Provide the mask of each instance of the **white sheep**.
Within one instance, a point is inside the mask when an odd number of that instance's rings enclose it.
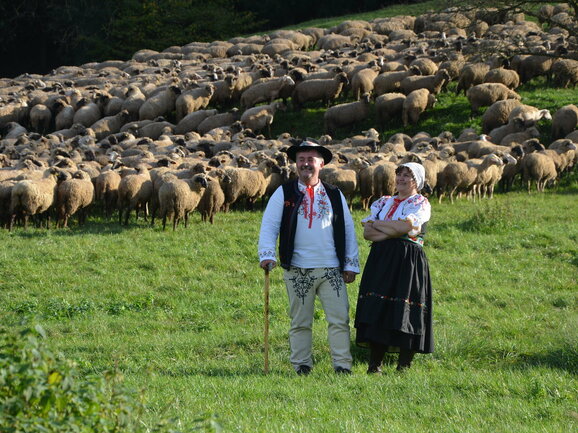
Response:
[[[484,77],[483,82],[488,83],[501,83],[508,87],[509,89],[514,90],[519,86],[520,82],[520,78],[517,72],[513,70],[501,67],[489,70]]]
[[[188,224],[188,216],[198,205],[204,190],[207,186],[207,181],[204,174],[198,174],[189,179],[179,179],[175,176],[171,174],[164,174],[163,182],[158,191],[160,210],[162,218],[163,231],[166,226],[166,220],[172,216],[173,220],[173,231],[175,230],[179,222],[184,219],[185,229]]]
[[[242,93],[240,102],[242,108],[250,108],[260,102],[267,102],[272,103],[275,99],[279,98],[280,93],[286,86],[294,86],[295,84],[294,80],[286,74],[285,76],[260,83],[255,84],[248,88]]]
[[[516,99],[507,99],[495,102],[486,110],[482,116],[482,129],[483,133],[487,134],[494,129],[506,124],[509,120],[509,116],[513,109],[522,103]]]
[[[50,168],[43,173],[43,177],[40,179],[23,180],[16,183],[12,188],[10,208],[10,215],[9,230],[11,230],[17,217],[22,219],[24,224],[24,228],[27,228],[28,217],[36,215],[46,218],[46,222],[47,228],[49,223],[49,216],[47,211],[54,205],[57,183],[57,178],[60,172],[58,169]]]
[[[44,133],[48,131],[52,120],[52,114],[50,110],[46,105],[42,104],[38,104],[33,106],[30,110],[30,124],[33,129],[34,130],[41,133]]]
[[[467,90],[466,95],[471,105],[472,114],[476,114],[479,112],[479,108],[485,106],[489,106],[496,102],[496,101],[508,99],[519,99],[521,98],[519,94],[500,83],[483,83],[473,86]]]
[[[86,220],[86,212],[88,207],[93,203],[94,197],[94,187],[90,177],[85,171],[79,170],[72,175],[72,178],[60,182],[57,188],[56,208],[57,216],[57,227],[67,228],[69,218],[77,213],[79,214],[78,221],[79,225],[84,224]]]
[[[96,137],[98,141],[112,134],[118,133],[123,125],[127,123],[130,119],[130,115],[127,110],[123,110],[116,114],[116,115],[104,117],[96,122],[90,126]]]
[[[305,102],[316,101],[322,101],[325,107],[327,106],[338,98],[342,91],[344,86],[348,85],[349,81],[345,72],[337,73],[333,78],[327,79],[308,79],[296,84],[292,96],[292,102],[295,109],[300,109]]]
[[[277,110],[286,111],[286,106],[281,100],[267,105],[261,105],[247,109],[240,117],[240,121],[243,127],[251,129],[255,133],[261,132],[266,126],[268,130],[268,136],[271,136],[271,129],[270,127],[274,119],[275,114]]]
[[[430,94],[437,95],[441,90],[444,84],[450,80],[450,76],[446,69],[441,69],[437,71],[435,75],[423,76],[408,76],[401,81],[400,86],[401,91],[407,95],[413,91],[419,89],[424,88],[428,90]]]
[[[174,110],[177,97],[181,94],[181,90],[176,86],[170,86],[164,90],[150,97],[139,107],[139,120],[152,120],[160,116],[165,116]]]
[[[178,122],[184,118],[187,114],[206,108],[214,94],[215,86],[211,84],[206,84],[205,86],[187,91],[180,94],[176,100],[175,104],[176,116],[176,121]]]
[[[552,120],[552,117],[549,110],[545,109],[539,109],[535,107],[523,104],[520,104],[512,109],[508,117],[509,120],[515,118],[519,118],[523,120],[525,127],[530,127],[534,126],[537,122],[543,119]]]
[[[371,94],[374,88],[374,81],[378,75],[380,71],[379,66],[374,66],[365,68],[359,71],[352,77],[351,81],[351,85],[354,99],[359,100],[361,96],[365,93],[369,93]]]
[[[138,220],[139,209],[143,211],[146,221],[147,209],[147,205],[151,197],[152,191],[152,183],[149,171],[146,165],[142,164],[136,166],[136,173],[128,175],[122,178],[119,185],[118,196],[119,223],[122,224],[124,215],[124,224],[127,225],[131,210],[135,209],[136,215],[136,219]]]
[[[361,100],[354,102],[341,104],[333,106],[327,109],[324,115],[324,122],[325,132],[329,134],[333,134],[336,128],[350,125],[362,121],[367,118],[369,114],[370,98],[370,94],[364,94]]]
[[[422,112],[434,106],[436,102],[435,95],[431,94],[427,89],[422,88],[413,91],[408,94],[402,105],[402,120],[404,127],[411,123],[416,125]]]
[[[552,118],[552,137],[556,139],[564,137],[577,128],[578,124],[578,107],[573,104],[569,104],[558,109],[554,114]]]

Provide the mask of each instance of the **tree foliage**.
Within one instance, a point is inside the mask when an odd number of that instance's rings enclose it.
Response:
[[[65,64],[78,64],[109,59],[129,59],[135,51],[144,48],[162,50],[172,45],[183,45],[195,41],[211,41],[253,31],[261,24],[252,13],[238,10],[235,0],[213,0],[209,2],[201,0],[33,0],[22,2],[0,2],[0,30],[5,37],[0,54],[5,61],[0,65],[0,76],[13,76],[24,71],[46,73],[52,68]]]
[[[473,11],[478,11],[478,13],[484,13],[484,11],[497,11],[504,16],[512,15],[520,13],[539,23],[546,31],[555,27],[563,30],[567,32],[566,40],[575,45],[571,47],[571,52],[575,52],[578,36],[578,23],[576,19],[578,16],[578,0],[571,0],[554,4],[550,2],[538,0],[470,0],[466,3],[459,0],[448,0],[448,5],[456,11],[464,12]],[[526,53],[530,52],[525,45],[525,41],[520,39],[518,53]]]
[[[229,39],[234,36],[266,31],[313,19],[378,9],[388,4],[403,2],[403,0],[359,0],[352,2],[348,0],[291,0],[285,1],[267,0],[31,0],[0,2],[0,31],[4,42],[0,47],[0,76],[9,77],[25,72],[46,73],[57,66],[115,59],[126,60],[136,51],[143,49],[163,50],[173,45],[184,45],[193,41],[206,42]],[[417,0],[405,0],[406,4]]]

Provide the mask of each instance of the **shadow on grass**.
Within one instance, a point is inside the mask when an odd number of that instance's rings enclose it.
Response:
[[[141,219],[131,222],[127,225],[120,225],[118,221],[110,220],[103,220],[99,219],[92,220],[81,226],[74,223],[70,224],[68,228],[56,228],[52,226],[48,229],[35,227],[26,229],[19,227],[13,230],[13,235],[25,239],[33,239],[42,238],[47,236],[70,237],[80,236],[88,234],[97,235],[114,235],[137,229],[147,228],[151,228],[150,221],[145,221]],[[159,225],[155,225],[154,227],[159,227]]]
[[[545,367],[567,371],[572,374],[578,374],[578,353],[570,349],[564,349],[560,348],[544,353],[527,354],[527,355],[520,356],[519,361],[512,366],[517,369],[524,369],[530,367]]]

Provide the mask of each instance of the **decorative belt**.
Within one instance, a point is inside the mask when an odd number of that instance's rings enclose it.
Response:
[[[410,237],[408,234],[402,236],[399,238],[416,244],[422,247],[423,247],[424,243],[424,241],[423,237],[419,236],[414,237]]]

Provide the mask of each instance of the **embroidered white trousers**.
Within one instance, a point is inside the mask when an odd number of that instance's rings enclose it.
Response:
[[[315,295],[319,296],[328,325],[328,339],[331,351],[333,367],[340,367],[351,369],[352,359],[350,348],[349,308],[346,286],[339,268],[325,268],[307,269],[293,267],[284,271],[284,277],[290,304],[289,314],[291,319],[289,335],[291,354],[290,360],[295,370],[301,365],[312,366],[312,330],[315,301]]]

